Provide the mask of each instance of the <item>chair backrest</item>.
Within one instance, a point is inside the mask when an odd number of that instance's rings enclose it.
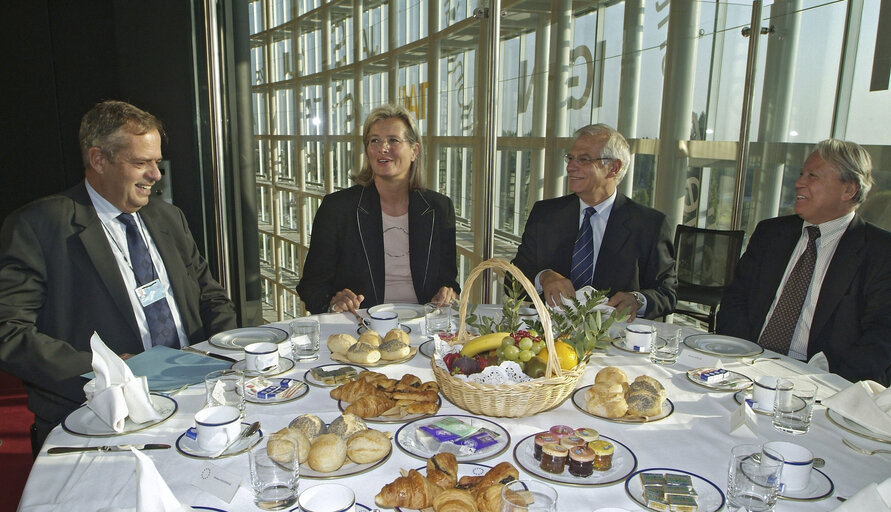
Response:
[[[723,288],[732,281],[741,252],[745,232],[741,230],[717,230],[677,225],[674,242],[676,253],[678,284]]]

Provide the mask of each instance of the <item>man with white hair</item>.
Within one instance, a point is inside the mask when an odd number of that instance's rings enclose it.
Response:
[[[625,137],[606,124],[593,124],[577,130],[570,151],[565,157],[569,195],[536,202],[527,220],[521,244],[513,261],[535,285],[549,305],[559,305],[562,297],[573,297],[577,289],[590,285],[597,289],[610,289],[608,305],[641,317],[656,318],[673,312],[677,299],[677,283],[672,233],[664,214],[635,202],[617,191],[617,185],[624,177],[631,159],[630,149]]]

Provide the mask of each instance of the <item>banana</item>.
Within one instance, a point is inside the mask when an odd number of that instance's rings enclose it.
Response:
[[[496,332],[477,337],[465,344],[459,354],[464,357],[472,357],[480,353],[495,349],[501,346],[502,340],[511,333],[506,332]]]

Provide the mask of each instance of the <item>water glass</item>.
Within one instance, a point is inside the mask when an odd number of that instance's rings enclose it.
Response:
[[[811,422],[813,408],[817,393],[817,387],[814,383],[799,380],[795,381],[786,379],[781,379],[777,381],[773,411],[773,425],[776,430],[795,435],[807,433]]]
[[[244,419],[245,403],[243,391],[244,381],[244,374],[241,370],[227,369],[213,371],[207,374],[205,378],[206,400],[205,407],[222,406],[230,406],[235,407],[239,410],[241,419]]]
[[[425,305],[425,326],[427,339],[433,339],[434,335],[447,332],[451,332],[451,321],[452,309],[450,305],[438,305],[434,303],[429,303]]]
[[[289,460],[294,461],[289,463],[279,463],[273,460],[267,452],[267,443],[262,442],[249,451],[250,476],[255,505],[264,510],[279,510],[293,506],[297,502],[299,486],[299,464],[297,460],[298,444],[282,439],[277,439],[276,454],[283,460]],[[292,453],[285,452],[292,449]]]
[[[654,363],[662,365],[672,365],[676,363],[679,356],[681,337],[681,327],[669,324],[658,328],[658,336],[654,337],[653,341],[650,347],[650,360]]]
[[[503,486],[501,494],[502,498],[501,512],[556,512],[557,492],[553,487],[535,480],[515,480]]]
[[[294,361],[308,361],[317,359],[320,345],[320,326],[318,320],[307,318],[291,321],[289,325],[291,349]]]
[[[784,463],[784,459],[780,453],[758,444],[746,444],[736,446],[732,448],[728,474],[727,497],[730,510],[736,510],[741,507],[748,512],[772,511],[777,499],[779,486]]]

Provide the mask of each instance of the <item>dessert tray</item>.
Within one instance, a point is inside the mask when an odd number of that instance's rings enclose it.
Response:
[[[594,471],[592,475],[587,477],[578,477],[573,475],[566,469],[560,474],[551,473],[541,469],[539,461],[535,460],[533,453],[535,433],[519,441],[514,448],[513,455],[520,469],[538,478],[564,485],[587,487],[608,486],[624,481],[637,467],[637,459],[635,454],[624,444],[606,436],[599,436],[603,440],[607,440],[614,445],[614,450],[611,469],[604,471]]]
[[[626,494],[638,505],[646,510],[658,510],[648,507],[643,494],[643,486],[639,474],[644,473],[667,473],[688,475],[692,478],[693,487],[697,494],[698,512],[717,512],[725,506],[725,496],[719,487],[712,482],[700,476],[690,472],[679,469],[660,467],[638,470],[627,478],[625,485]]]
[[[95,412],[85,404],[71,412],[62,420],[62,426],[64,430],[74,435],[89,437],[108,437],[129,434],[148,429],[165,421],[175,414],[178,408],[177,402],[169,396],[157,393],[149,393],[152,403],[162,416],[159,420],[142,423],[135,423],[127,417],[122,432],[116,431],[97,416]]]
[[[727,357],[749,357],[758,355],[764,352],[764,348],[750,341],[734,337],[708,333],[687,336],[684,340],[684,344],[689,348],[706,354]]]
[[[241,350],[246,346],[253,343],[262,342],[270,342],[278,344],[288,339],[289,335],[287,331],[274,327],[259,326],[261,327],[250,327],[234,329],[215,334],[208,339],[209,344],[219,348],[237,350]]]
[[[673,414],[675,408],[673,402],[666,397],[663,401],[661,414],[652,417],[632,416],[627,416],[616,418],[609,418],[593,414],[587,411],[585,392],[591,386],[584,386],[577,389],[572,395],[572,403],[582,412],[590,416],[607,421],[621,423],[628,423],[632,424],[649,423],[664,419]]]
[[[370,307],[367,311],[370,314],[385,311],[392,311],[397,312],[399,323],[425,317],[426,313],[425,306],[420,304],[400,303],[386,303]]]
[[[457,414],[437,415],[417,419],[407,423],[398,429],[394,437],[398,447],[407,454],[426,460],[441,451],[450,451],[455,454],[458,462],[476,462],[486,460],[497,456],[507,450],[511,442],[510,433],[500,425],[490,420],[474,416]],[[498,440],[496,444],[474,451],[467,449],[463,450],[457,445],[450,443],[443,443],[443,445],[451,445],[455,450],[446,450],[426,446],[416,435],[418,427],[434,423],[438,418],[455,418],[475,427],[488,430]]]
[[[186,431],[178,437],[175,444],[176,449],[183,455],[190,458],[203,459],[219,459],[241,454],[247,451],[259,443],[264,436],[262,430],[259,430],[246,439],[240,439],[218,456],[214,456],[218,450],[210,451],[201,449],[198,444],[197,440],[189,437]],[[243,427],[250,426],[250,423],[242,422]]]

